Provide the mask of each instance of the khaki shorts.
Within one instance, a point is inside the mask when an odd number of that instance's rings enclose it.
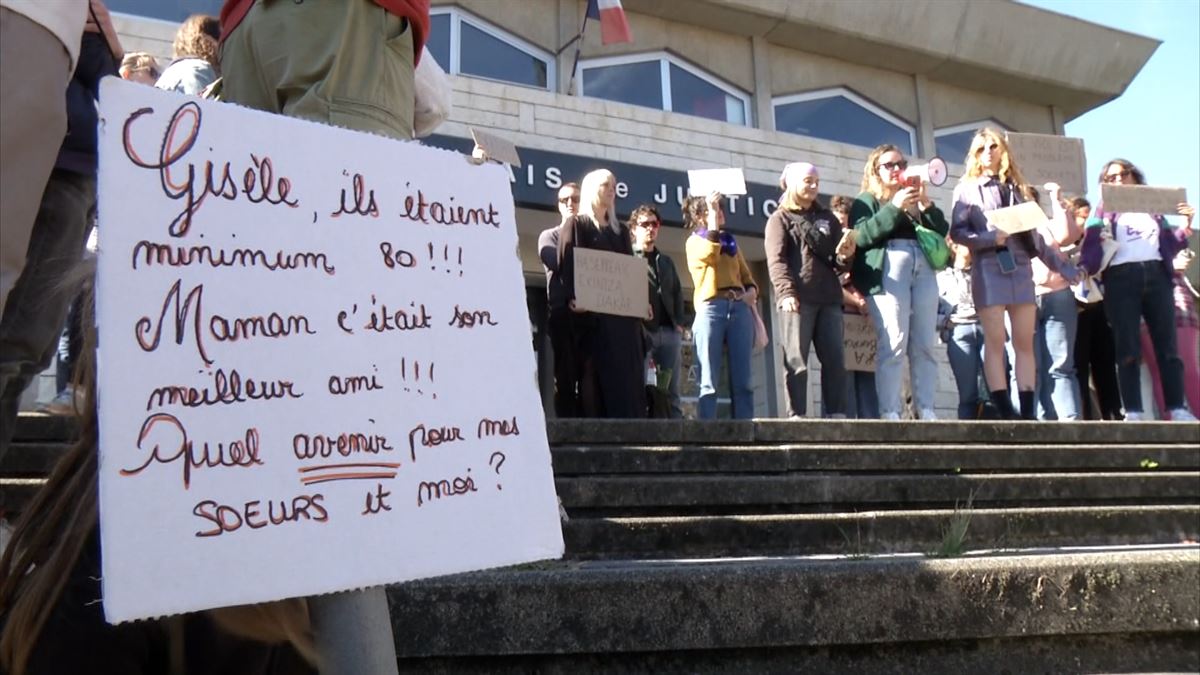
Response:
[[[253,108],[405,140],[412,139],[414,96],[414,59],[412,35],[408,20],[389,13],[370,0],[347,0],[296,3],[291,0],[258,0],[224,43],[221,55],[224,94],[227,101]]]

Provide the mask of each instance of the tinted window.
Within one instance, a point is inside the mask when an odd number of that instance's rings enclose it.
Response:
[[[807,101],[803,101],[775,106],[776,128],[781,131],[867,147],[890,143],[904,149],[906,154],[912,154],[912,140],[908,130],[889,121],[844,96],[837,95],[831,97]]]
[[[431,16],[431,29],[426,45],[429,51],[444,71],[450,73],[450,36],[451,14],[437,14]]]
[[[583,92],[586,96],[660,109],[663,108],[660,61],[652,61],[629,64],[588,68],[583,71]]]
[[[723,90],[672,63],[670,70],[672,110],[706,118],[740,124],[745,124],[745,108],[741,100],[728,94]]]
[[[973,129],[949,134],[935,136],[935,148],[936,154],[948,162],[963,164],[969,150],[971,141],[975,133]]]
[[[545,63],[471,25],[466,21],[461,21],[460,49],[460,73],[543,88],[547,87],[547,67]]]
[[[159,19],[172,22],[181,22],[192,14],[203,14],[218,16],[222,5],[222,0],[109,0],[104,4],[110,11]]]

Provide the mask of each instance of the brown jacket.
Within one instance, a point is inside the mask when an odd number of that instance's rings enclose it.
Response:
[[[799,212],[779,208],[771,216],[766,226],[764,243],[769,274],[774,289],[777,302],[789,297],[794,298],[802,304],[841,304],[842,296],[836,264],[836,247],[842,236],[842,228],[834,213],[815,202],[809,209]]]

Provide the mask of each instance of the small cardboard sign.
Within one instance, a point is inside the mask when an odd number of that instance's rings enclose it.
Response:
[[[514,143],[507,139],[495,134],[471,127],[470,132],[475,143],[482,149],[489,159],[508,164],[517,168],[521,167],[522,163]]]
[[[1032,202],[1025,202],[1017,205],[985,212],[985,216],[992,227],[1005,232],[1010,235],[1026,231],[1035,230],[1049,221],[1039,204]]]
[[[721,169],[710,169],[688,170],[689,186],[689,193],[693,196],[705,196],[715,191],[727,196],[736,195],[743,195],[747,193],[744,174],[742,168],[725,168]]]
[[[1010,152],[1029,184],[1039,186],[1052,182],[1060,185],[1065,195],[1078,196],[1086,193],[1086,160],[1083,139],[1055,135],[1008,132],[1006,138]]]
[[[867,316],[855,313],[843,313],[843,331],[844,359],[846,369],[851,371],[874,372],[875,368],[877,345],[877,337],[875,329],[871,321]]]
[[[98,196],[100,217],[97,292],[99,448],[99,508],[104,616],[110,623],[340,591],[562,556],[563,544],[542,406],[532,377],[535,371],[511,186],[506,168],[496,164],[472,165],[458,153],[176,94],[108,77],[101,83]]]
[[[1159,187],[1139,185],[1123,185],[1101,184],[1101,200],[1103,209],[1108,212],[1123,213],[1140,213],[1170,215],[1175,215],[1179,204],[1187,201],[1186,189],[1181,187]]]
[[[581,248],[574,248],[574,261],[575,302],[578,309],[601,313],[646,319],[649,305],[648,269],[645,260],[637,257],[618,253]]]

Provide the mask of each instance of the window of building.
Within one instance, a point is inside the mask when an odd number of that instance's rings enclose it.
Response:
[[[104,4],[110,11],[140,17],[156,19],[174,23],[180,23],[189,16],[196,14],[204,14],[218,17],[223,0],[109,0]]]
[[[428,48],[443,69],[448,73],[465,75],[549,90],[554,80],[554,60],[549,53],[511,34],[459,9],[445,8],[431,10],[431,32],[427,42]]]
[[[665,52],[588,60],[580,64],[579,93],[584,96],[661,109],[747,126],[749,117],[749,96],[709,74]]]
[[[969,150],[971,141],[978,130],[984,127],[990,127],[1000,131],[1008,131],[1008,128],[992,119],[978,121],[935,130],[935,151],[938,156],[951,163],[963,164]]]
[[[776,130],[872,148],[882,144],[894,144],[908,154],[915,152],[915,128],[896,116],[847,89],[841,87],[777,98],[773,102]]]

